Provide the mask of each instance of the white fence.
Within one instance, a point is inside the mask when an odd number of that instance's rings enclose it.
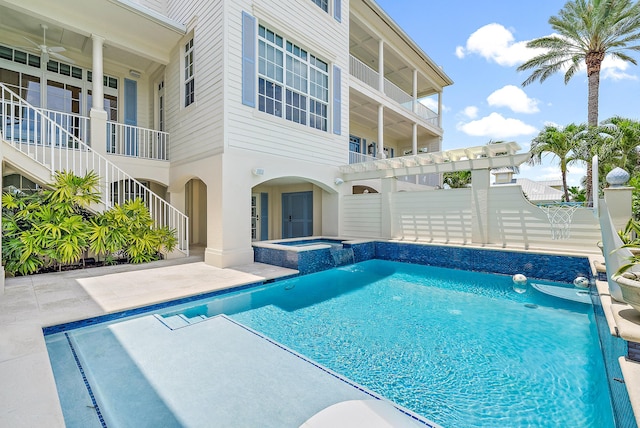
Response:
[[[52,176],[55,171],[71,171],[77,175],[84,175],[90,171],[95,171],[101,178],[101,208],[108,208],[124,200],[125,195],[140,197],[146,202],[156,226],[161,227],[167,226],[175,231],[178,242],[178,250],[188,255],[189,248],[188,231],[188,217],[108,160],[94,151],[84,142],[43,111],[32,106],[0,82],[0,130],[5,141],[18,150],[50,170]]]
[[[570,237],[566,239],[553,239],[552,226],[545,212],[525,199],[519,186],[490,187],[483,208],[487,221],[478,220],[477,208],[472,203],[472,189],[429,190],[422,191],[396,192],[386,195],[372,193],[345,196],[343,207],[343,236],[367,238],[386,238],[416,242],[466,244],[480,245],[482,242],[474,242],[473,234],[474,222],[481,230],[478,235],[487,237],[488,241],[485,245],[495,247],[507,247],[513,249],[528,249],[585,252],[598,252],[596,244],[601,239],[599,224],[591,209],[581,208],[574,213],[570,227]],[[389,206],[386,214],[382,201]],[[389,236],[384,236],[385,224],[388,231]]]

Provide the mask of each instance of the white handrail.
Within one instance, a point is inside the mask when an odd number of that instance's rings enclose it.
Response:
[[[101,208],[110,208],[115,204],[124,202],[128,197],[141,197],[146,203],[156,226],[161,227],[167,226],[175,232],[178,242],[177,249],[187,255],[189,255],[188,217],[101,155],[93,150],[83,141],[71,133],[41,110],[31,105],[12,91],[4,84],[0,82],[0,133],[8,143],[50,170],[52,175],[57,171],[67,170],[81,176],[92,170],[100,176],[101,198]]]
[[[110,121],[107,121],[107,152],[113,154],[159,160],[168,160],[168,151],[169,133]]]

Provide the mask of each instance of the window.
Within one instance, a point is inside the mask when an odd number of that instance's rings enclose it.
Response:
[[[275,116],[283,117],[287,120],[322,130],[327,132],[328,122],[329,83],[328,64],[294,43],[263,26],[259,26],[258,41],[258,110]]]
[[[323,11],[328,12],[328,0],[312,0],[312,2],[319,6]]]
[[[192,37],[185,45],[184,66],[184,74],[185,90],[184,94],[185,106],[186,107],[194,103],[195,99],[194,54],[194,42]]]

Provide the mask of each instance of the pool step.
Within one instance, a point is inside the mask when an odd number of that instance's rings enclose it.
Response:
[[[197,315],[193,317],[188,317],[181,313],[174,315],[168,316],[164,316],[156,314],[156,318],[158,319],[169,328],[173,330],[197,323],[207,319],[208,317],[204,315]]]

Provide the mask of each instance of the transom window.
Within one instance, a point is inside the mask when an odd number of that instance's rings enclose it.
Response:
[[[192,38],[185,44],[184,67],[185,94],[185,107],[191,105],[195,100],[195,83],[194,60],[194,42]]]
[[[259,63],[258,110],[327,132],[328,122],[329,79],[328,64],[294,43],[263,26],[259,26]]]
[[[328,12],[328,0],[312,0],[312,2],[319,6],[323,11]]]

